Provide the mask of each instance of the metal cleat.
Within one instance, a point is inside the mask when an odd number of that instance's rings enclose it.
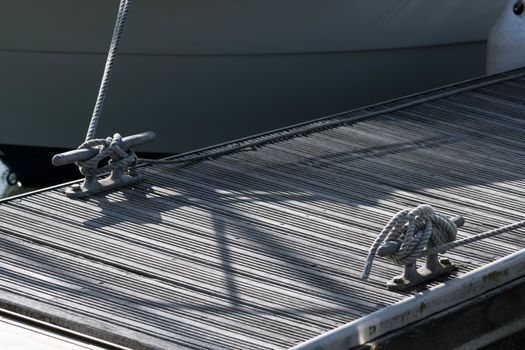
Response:
[[[395,277],[386,283],[387,289],[391,291],[402,291],[410,289],[420,284],[431,281],[440,276],[445,275],[457,270],[457,267],[453,264],[447,258],[439,259],[437,254],[433,254],[428,256],[424,266],[416,269],[416,264],[413,263],[405,265],[403,274]]]
[[[437,253],[427,254],[425,264],[418,269],[416,263],[409,263],[405,265],[403,274],[395,277],[386,283],[387,289],[393,291],[402,291],[410,289],[420,284],[431,281],[440,276],[445,275],[457,270],[457,267],[446,258],[439,258]],[[403,241],[397,240],[388,242],[380,247],[377,252],[377,256],[386,257],[396,252],[400,247]],[[459,215],[449,219],[459,228],[464,225],[465,219]]]
[[[58,154],[53,157],[52,161],[53,165],[58,166],[75,163],[79,168],[80,172],[86,177],[82,184],[75,184],[65,190],[66,196],[73,198],[79,198],[118,188],[136,183],[141,180],[141,176],[132,172],[132,167],[137,164],[138,159],[132,148],[152,141],[155,137],[154,132],[145,132],[140,134],[129,136],[122,138],[118,133],[111,137],[104,139],[95,139],[84,142],[78,149]],[[99,162],[110,158],[107,165],[99,167]],[[100,179],[99,175],[104,174],[110,172],[108,176]]]

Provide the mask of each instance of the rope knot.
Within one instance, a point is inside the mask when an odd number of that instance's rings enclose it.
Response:
[[[362,276],[365,280],[368,278],[372,265],[373,260],[376,254],[387,257],[399,265],[414,264],[418,258],[424,255],[424,250],[439,246],[446,243],[455,241],[457,232],[457,226],[452,220],[440,214],[436,213],[430,205],[421,205],[413,209],[406,209],[399,212],[391,219],[372,244]]]
[[[85,176],[93,176],[91,177],[117,169],[125,169],[135,165],[138,161],[138,158],[132,149],[126,150],[122,147],[122,137],[119,133],[115,133],[112,137],[108,137],[104,139],[95,139],[89,140],[81,144],[77,149],[83,149],[96,150],[97,152],[94,156],[87,160],[79,161],[75,163],[79,168],[80,172]],[[107,165],[100,167],[98,166],[100,162],[108,157],[110,158]]]

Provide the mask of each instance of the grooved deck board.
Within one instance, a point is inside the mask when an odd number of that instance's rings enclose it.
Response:
[[[383,284],[402,269],[381,258],[376,259],[369,283],[359,278],[370,244],[392,215],[402,209],[427,202],[446,215],[465,215],[466,223],[457,236],[463,238],[525,218],[525,72],[515,71],[509,80],[501,81],[505,74],[464,83],[335,116],[327,121],[375,113],[372,117],[329,129],[187,165],[158,165],[138,168],[145,180],[133,187],[81,200],[67,199],[61,187],[2,202],[0,209],[0,306],[5,308],[136,349],[285,349],[418,293],[425,293],[425,287],[409,293],[388,292]],[[461,265],[458,276],[524,248],[524,229],[452,250],[446,255]],[[447,279],[441,279],[426,286],[435,286]],[[477,87],[478,83],[498,81]],[[295,132],[293,128],[278,134]]]

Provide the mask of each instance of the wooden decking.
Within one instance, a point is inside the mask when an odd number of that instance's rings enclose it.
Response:
[[[0,307],[136,349],[285,349],[395,303],[438,283],[407,293],[387,292],[383,284],[402,269],[382,259],[376,260],[369,283],[359,278],[370,244],[390,217],[401,209],[427,202],[446,215],[465,215],[467,222],[459,234],[459,239],[523,219],[525,212],[525,71],[514,71],[343,114],[311,124],[277,132],[286,139],[187,165],[158,165],[138,168],[145,181],[134,187],[82,200],[70,200],[63,195],[63,186],[4,201],[0,206]],[[446,255],[461,265],[458,276],[525,248],[524,232],[517,231],[451,251]],[[307,127],[333,122],[354,116],[356,121],[300,136],[288,137]],[[256,140],[273,137],[271,133]]]

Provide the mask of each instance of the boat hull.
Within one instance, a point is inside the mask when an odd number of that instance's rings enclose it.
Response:
[[[326,1],[321,8],[318,1],[178,1],[148,0],[133,5],[98,134],[105,137],[114,133],[131,134],[147,130],[155,131],[158,137],[153,144],[143,147],[143,151],[159,153],[176,153],[252,134],[483,74],[484,66],[484,40],[504,1],[474,0],[435,5],[435,1]],[[58,148],[74,148],[83,141],[98,88],[118,1],[53,0],[44,2],[33,0],[3,1],[0,25],[0,98],[2,125],[0,132],[0,145],[17,145]]]
[[[483,71],[485,44],[481,42],[421,48],[322,54],[191,57],[125,55],[119,58],[97,135],[106,137],[117,131],[125,135],[151,130],[158,134],[155,142],[143,148],[144,151],[162,153],[180,152],[241,137],[418,91],[447,83],[481,75]],[[2,120],[0,144],[64,148],[75,147],[83,141],[98,88],[100,72],[104,63],[104,55],[56,53],[5,53],[0,53],[0,66],[4,68],[3,77],[11,83],[0,85]]]

